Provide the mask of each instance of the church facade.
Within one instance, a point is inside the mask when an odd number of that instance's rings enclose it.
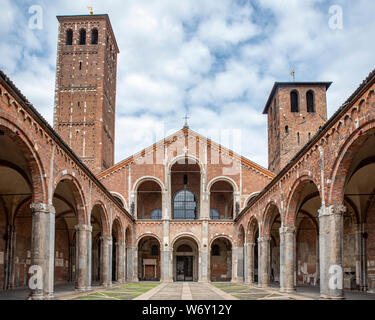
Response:
[[[54,129],[50,126],[4,73],[0,72],[0,290],[28,287],[33,276],[38,275],[43,279],[41,286],[30,286],[30,299],[51,299],[60,285],[70,283],[83,293],[96,285],[110,286],[119,283],[142,281],[233,281],[266,287],[277,284],[282,292],[293,292],[298,285],[319,287],[322,298],[343,299],[345,289],[375,292],[375,206],[374,202],[375,174],[375,137],[374,126],[375,72],[368,77],[327,122],[326,92],[332,83],[326,82],[276,82],[263,109],[268,118],[269,169],[265,168],[190,129],[187,123],[182,129],[119,163],[114,164],[117,56],[119,51],[108,15],[58,16],[59,28],[54,119]]]

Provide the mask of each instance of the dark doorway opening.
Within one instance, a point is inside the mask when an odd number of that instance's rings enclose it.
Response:
[[[176,271],[176,280],[179,281],[193,281],[193,256],[177,256]]]

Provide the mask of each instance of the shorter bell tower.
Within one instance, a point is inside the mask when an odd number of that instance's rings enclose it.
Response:
[[[273,87],[264,109],[263,114],[268,114],[268,166],[269,170],[277,174],[287,165],[298,152],[318,131],[323,126],[327,120],[327,110],[326,93],[332,82],[276,82]]]

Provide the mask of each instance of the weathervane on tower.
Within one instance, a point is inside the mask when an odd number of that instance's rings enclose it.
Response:
[[[87,6],[88,11],[89,10],[91,15],[93,15],[93,7],[91,6]]]

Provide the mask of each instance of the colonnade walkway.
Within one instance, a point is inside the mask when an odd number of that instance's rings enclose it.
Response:
[[[291,293],[281,293],[278,287],[274,286],[266,288],[262,288],[241,283],[221,282],[210,283],[190,282],[175,282],[171,283],[167,282],[137,282],[135,283],[120,284],[107,288],[93,285],[90,291],[85,293],[77,293],[74,289],[73,284],[61,285],[56,285],[54,299],[61,300],[167,300],[319,300],[320,296],[319,287],[303,286],[298,286],[295,292]],[[25,289],[18,289],[10,291],[0,291],[0,300],[23,300],[27,299],[29,290]],[[350,300],[375,300],[375,294],[371,294],[357,291],[345,291],[345,299]]]

